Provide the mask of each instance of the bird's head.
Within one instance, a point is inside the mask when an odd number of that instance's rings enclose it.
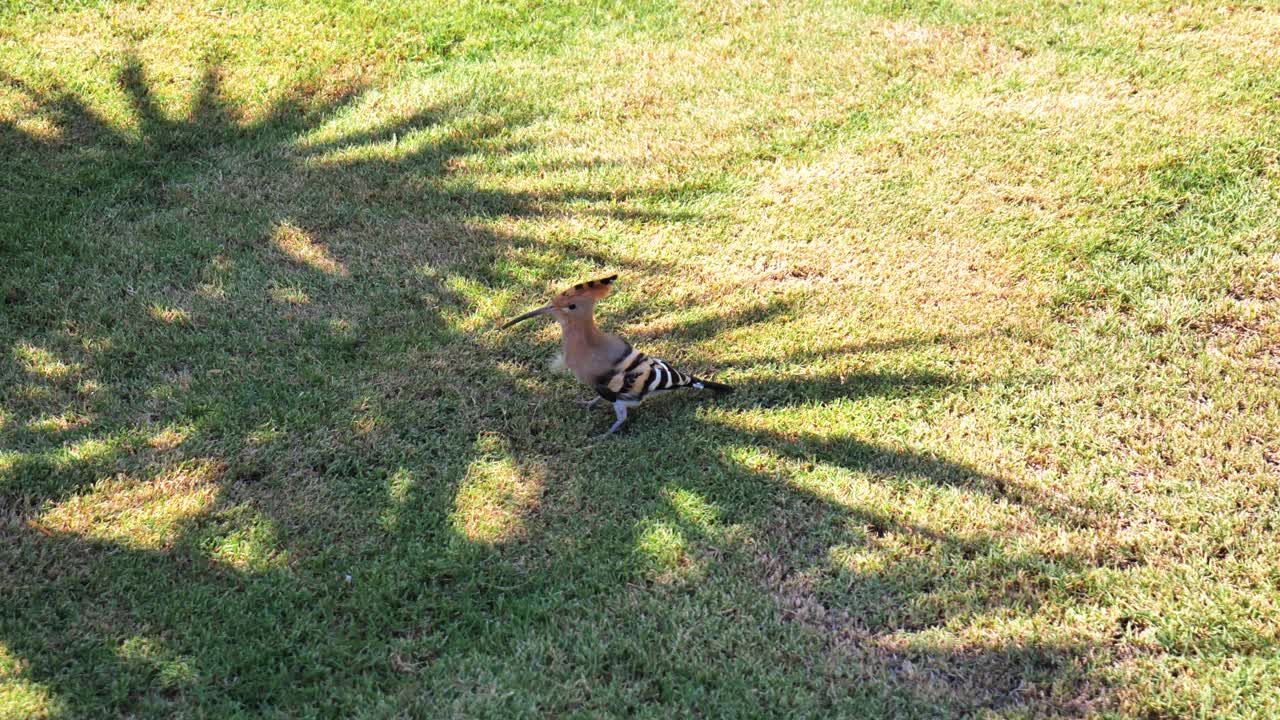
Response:
[[[503,329],[539,315],[548,314],[563,322],[586,321],[591,319],[595,303],[608,295],[611,291],[618,275],[612,275],[605,278],[579,283],[554,296],[548,304],[519,316],[503,325]]]

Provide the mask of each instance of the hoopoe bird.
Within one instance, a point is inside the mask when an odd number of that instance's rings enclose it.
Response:
[[[601,437],[607,436],[618,430],[627,421],[628,411],[650,397],[681,388],[707,389],[723,393],[733,392],[732,386],[697,378],[674,369],[664,361],[641,353],[619,336],[602,332],[596,325],[594,318],[594,305],[611,293],[617,274],[605,278],[579,283],[555,296],[549,304],[528,312],[504,324],[502,330],[536,316],[547,314],[555,318],[561,326],[564,363],[580,381],[592,388],[597,396],[580,403],[590,408],[602,399],[612,403],[617,420]]]

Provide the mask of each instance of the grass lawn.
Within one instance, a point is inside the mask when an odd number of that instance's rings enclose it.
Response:
[[[416,2],[264,0],[0,1],[0,719],[203,717],[1280,717],[1280,7],[1270,5],[965,0],[829,2]],[[637,409],[621,435],[592,444],[613,414],[572,404],[585,390],[547,367],[559,341],[552,322],[495,328],[567,284],[617,272],[620,290],[599,308],[602,325],[683,369],[737,386],[734,396],[670,395]]]

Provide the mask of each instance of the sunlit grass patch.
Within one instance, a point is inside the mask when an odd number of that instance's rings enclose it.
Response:
[[[262,574],[288,567],[289,552],[281,541],[278,530],[269,519],[244,508],[238,508],[224,514],[227,521],[227,527],[205,537],[203,544],[210,557],[220,563],[245,573]]]
[[[280,303],[288,305],[306,305],[310,303],[310,297],[306,292],[298,288],[284,286],[286,287],[271,287],[270,293],[273,300]]]
[[[157,683],[163,688],[172,689],[193,684],[198,678],[195,668],[195,659],[178,655],[164,647],[163,643],[153,638],[135,636],[124,641],[117,649],[117,655],[127,664],[134,667],[139,671],[155,675]]]
[[[120,439],[110,439],[87,438],[65,445],[56,455],[59,461],[67,465],[76,464],[91,464],[103,461],[115,455],[125,443]]]
[[[690,554],[691,549],[685,534],[678,526],[666,521],[653,521],[646,524],[641,528],[636,541],[636,550],[656,582],[668,584],[692,578],[698,576],[698,564]]]
[[[665,497],[682,521],[695,524],[702,533],[711,531],[718,522],[722,513],[720,509],[699,494],[683,489],[672,489],[665,492]]]
[[[282,222],[275,227],[272,234],[272,243],[281,251],[297,263],[328,275],[346,275],[347,271],[344,265],[332,257],[331,253],[322,245],[315,242],[306,231],[287,222]]]
[[[44,142],[57,142],[63,138],[63,130],[53,120],[42,113],[37,103],[7,85],[0,85],[0,121],[11,126],[19,132]]]
[[[388,530],[394,530],[399,524],[409,520],[404,515],[409,512],[412,500],[412,493],[420,487],[418,478],[411,472],[404,468],[397,468],[387,480],[387,492],[389,503],[379,518],[381,526]]]
[[[63,433],[88,424],[92,422],[92,417],[71,412],[67,412],[59,415],[47,416],[29,421],[26,425],[26,429],[34,432],[52,434]],[[0,429],[3,429],[2,417],[0,419]]]
[[[183,427],[168,427],[152,434],[147,440],[147,444],[154,449],[162,451],[171,450],[181,445],[192,433],[191,428]]]
[[[185,531],[185,524],[209,510],[218,497],[218,478],[223,469],[216,464],[207,461],[186,463],[165,472],[154,479],[141,481],[124,477],[102,481],[90,491],[67,500],[41,514],[36,521],[48,531],[71,533],[84,537],[115,542],[132,548],[165,548]]]
[[[34,682],[27,677],[28,666],[7,647],[4,643],[0,643],[0,720],[42,720],[59,717],[66,713],[66,705],[59,701],[55,693],[45,684]]]
[[[15,345],[12,352],[14,357],[25,371],[39,378],[50,380],[57,380],[73,375],[81,368],[78,364],[65,361],[49,350],[30,343],[23,342]]]
[[[189,312],[183,309],[174,307],[168,307],[158,304],[151,304],[148,309],[151,316],[158,321],[167,324],[188,324],[191,320],[191,316]]]
[[[450,524],[460,536],[470,541],[485,544],[496,544],[512,540],[520,535],[527,515],[535,510],[539,502],[546,477],[542,468],[525,463],[517,464],[499,438],[485,435],[476,440],[477,458],[468,466],[454,497]]]

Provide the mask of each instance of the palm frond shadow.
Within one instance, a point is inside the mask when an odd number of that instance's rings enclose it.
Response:
[[[579,188],[541,192],[483,188],[455,169],[459,156],[509,147],[510,127],[484,120],[460,122],[392,157],[352,151],[434,130],[472,111],[463,103],[431,106],[388,125],[310,144],[300,139],[359,98],[361,87],[293,88],[254,122],[238,121],[213,65],[200,75],[187,118],[170,118],[158,109],[142,65],[128,61],[119,79],[139,124],[136,137],[118,130],[68,92],[40,91],[9,77],[62,132],[53,140],[0,124],[0,139],[16,160],[0,241],[15,249],[5,278],[0,377],[31,390],[3,396],[8,423],[0,435],[18,456],[0,468],[0,576],[0,641],[23,662],[23,677],[48,687],[73,715],[105,705],[120,714],[159,715],[194,705],[209,716],[311,708],[348,715],[409,697],[444,698],[457,691],[455,670],[484,657],[500,664],[545,645],[571,659],[559,686],[624,678],[638,701],[659,692],[661,670],[695,671],[699,653],[683,653],[689,617],[712,616],[695,631],[710,653],[732,653],[733,604],[757,605],[777,621],[753,630],[725,676],[700,680],[708,693],[770,680],[798,631],[825,660],[815,692],[845,693],[922,715],[941,707],[996,708],[1013,701],[1005,679],[958,701],[902,677],[903,660],[926,658],[943,672],[1053,659],[1006,680],[1071,684],[1067,669],[1084,647],[930,649],[914,654],[876,645],[890,631],[939,625],[954,616],[940,599],[963,580],[938,580],[953,559],[989,557],[1036,579],[1078,569],[1073,559],[1046,570],[1044,558],[1011,555],[993,538],[961,537],[829,501],[735,458],[735,446],[761,447],[788,462],[820,461],[877,475],[988,491],[998,482],[944,459],[844,438],[782,435],[703,422],[695,450],[675,459],[628,452],[606,477],[575,472],[558,437],[578,421],[567,412],[509,431],[497,397],[551,405],[550,391],[500,367],[510,341],[470,333],[454,318],[470,308],[469,286],[514,288],[527,297],[551,270],[538,255],[557,252],[537,239],[497,231],[485,220],[567,212],[618,213],[618,194]],[[196,465],[209,500],[148,546],[45,527],[45,512],[96,488],[189,490]],[[627,569],[642,525],[668,521],[696,540],[711,569],[687,612],[665,604],[674,589]],[[486,462],[541,483],[515,512],[521,531],[481,542],[458,529],[462,492]],[[824,402],[850,394],[934,392],[957,385],[949,378],[924,374],[744,383],[735,402]],[[804,586],[836,546],[869,543],[894,532],[916,536],[938,548],[924,565],[893,564]],[[575,657],[572,626],[669,651],[647,668],[635,653],[592,659]],[[669,507],[672,488],[699,494],[748,531],[745,540],[713,533]],[[63,437],[32,429],[49,397],[91,420]],[[99,211],[170,223],[138,239],[112,236],[113,220],[95,224]],[[176,680],[127,645],[142,638],[189,670]],[[585,262],[646,273],[656,268],[592,247]],[[727,326],[706,316],[676,331],[685,340],[709,339]],[[1036,599],[983,588],[975,607],[997,609]],[[727,321],[741,326],[775,319],[789,307],[779,300]],[[206,209],[240,207],[236,228],[207,227]],[[250,562],[227,550],[254,541],[273,550]],[[557,709],[556,682],[539,682],[534,691],[545,708]],[[95,277],[118,304],[73,287]],[[32,369],[45,352],[66,362],[41,374]],[[252,154],[229,180],[225,156]],[[50,281],[33,284],[16,273],[34,268]],[[686,430],[699,421],[665,407]],[[655,623],[632,611],[636,602],[659,616]],[[914,608],[902,592],[925,596]],[[598,536],[604,551],[582,547]],[[507,436],[501,451],[485,444]]]

